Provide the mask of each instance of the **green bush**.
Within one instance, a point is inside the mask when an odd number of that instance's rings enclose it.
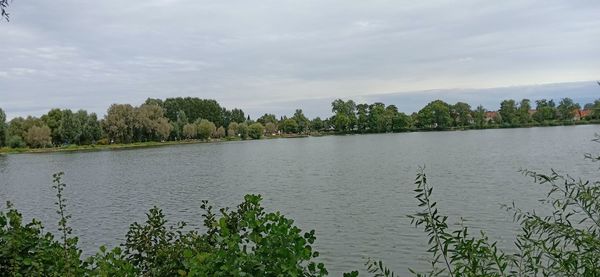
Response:
[[[22,138],[20,136],[16,136],[16,135],[8,138],[7,145],[12,148],[24,148],[26,145]]]
[[[0,276],[221,276],[324,276],[328,274],[324,264],[313,261],[320,255],[312,247],[315,240],[314,231],[303,233],[295,226],[293,221],[277,212],[268,214],[261,206],[262,197],[258,195],[246,195],[243,203],[233,210],[225,208],[220,210],[220,216],[216,215],[208,202],[203,201],[205,233],[200,233],[196,230],[184,231],[185,223],[179,223],[174,226],[170,226],[161,210],[154,206],[147,214],[147,220],[143,223],[134,223],[130,226],[124,245],[108,250],[103,245],[98,253],[84,260],[81,259],[76,237],[72,237],[62,193],[65,186],[61,181],[62,173],[55,174],[54,187],[57,191],[60,220],[58,224],[61,237],[58,241],[51,233],[44,233],[41,223],[35,220],[26,225],[22,225],[22,216],[9,204],[7,213],[0,213]]]

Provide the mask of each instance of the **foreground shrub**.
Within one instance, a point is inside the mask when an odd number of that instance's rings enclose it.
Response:
[[[23,226],[21,215],[9,204],[7,213],[0,213],[0,276],[203,276],[324,276],[328,274],[323,264],[314,261],[320,254],[311,248],[315,240],[314,231],[303,233],[294,225],[294,221],[278,213],[266,213],[261,205],[261,195],[246,195],[243,202],[233,210],[226,208],[220,210],[220,215],[215,214],[212,207],[205,200],[202,204],[205,232],[200,234],[197,230],[184,231],[186,224],[182,222],[173,226],[169,225],[162,210],[154,206],[146,215],[148,219],[143,223],[133,223],[127,233],[125,243],[121,246],[108,250],[103,245],[98,253],[84,260],[80,259],[81,251],[77,245],[78,238],[71,236],[71,230],[67,223],[70,217],[66,212],[66,204],[62,194],[65,184],[61,182],[62,173],[55,174],[54,187],[57,191],[57,211],[60,217],[58,225],[61,237],[58,241],[52,234],[43,232],[42,224],[35,220]]]
[[[430,246],[428,250],[432,255],[431,263],[432,269],[426,273],[421,273],[411,270],[417,276],[591,276],[600,276],[600,180],[584,180],[561,174],[553,170],[548,175],[522,169],[523,174],[532,178],[535,183],[543,184],[550,188],[546,198],[541,200],[551,211],[550,216],[541,216],[533,212],[522,211],[514,205],[504,207],[513,214],[515,222],[520,223],[521,231],[515,239],[516,253],[508,254],[498,249],[497,242],[490,240],[483,231],[477,236],[471,236],[467,226],[451,230],[447,222],[448,217],[441,214],[436,207],[438,203],[432,200],[433,187],[429,185],[424,170],[420,169],[417,175],[415,193],[421,212],[409,216],[416,227],[421,227],[429,237],[428,242]],[[395,276],[381,261],[368,260],[367,264],[368,270],[376,276]],[[585,158],[595,161],[600,160],[600,156],[587,154]],[[599,142],[600,138],[597,134],[595,141]]]

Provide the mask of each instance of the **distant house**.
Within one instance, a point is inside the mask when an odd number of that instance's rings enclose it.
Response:
[[[485,114],[484,118],[486,122],[495,121],[498,116],[499,116],[498,112],[494,111],[486,111]]]
[[[573,119],[577,121],[580,120],[581,120],[591,115],[592,111],[593,110],[587,109],[580,110],[578,108],[575,114]]]

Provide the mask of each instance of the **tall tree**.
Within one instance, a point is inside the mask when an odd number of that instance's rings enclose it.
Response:
[[[0,147],[3,147],[7,145],[8,125],[7,127],[6,119],[6,115],[4,111],[0,108]]]
[[[470,125],[472,121],[471,111],[471,107],[469,104],[462,102],[458,102],[452,106],[451,109],[452,116],[454,123],[455,126],[459,126],[462,127]]]
[[[573,120],[574,117],[580,108],[580,104],[574,103],[572,99],[568,98],[563,98],[559,103],[557,110],[559,115],[559,119],[564,120]]]
[[[129,143],[133,141],[135,120],[135,111],[134,107],[128,104],[112,104],[109,108],[103,122],[104,124],[103,129],[104,127],[105,132],[110,140],[119,143]]]
[[[531,108],[531,101],[528,99],[522,99],[519,105],[518,110],[518,114],[519,122],[525,124],[530,123],[532,119],[530,112]]]
[[[49,127],[44,125],[40,127],[37,126],[33,126],[26,131],[25,136],[25,140],[28,145],[33,148],[44,148],[52,145],[51,136],[51,131]]]
[[[370,126],[369,121],[369,105],[367,104],[359,104],[356,106],[357,114],[357,128],[358,132],[363,133],[367,132],[368,131]]]
[[[70,109],[66,109],[62,111],[62,115],[59,128],[59,134],[62,139],[62,143],[71,144],[79,144],[80,138],[82,132],[81,123],[75,115]]]
[[[62,144],[63,140],[59,129],[62,118],[62,111],[59,109],[55,108],[53,109],[52,109],[46,114],[41,117],[42,120],[51,130],[52,141],[54,145],[58,145]]]
[[[474,115],[474,120],[477,127],[478,128],[482,128],[487,124],[485,116],[486,112],[487,112],[485,108],[481,105],[479,105],[473,113]]]
[[[303,133],[309,130],[309,120],[303,113],[302,109],[296,109],[296,110],[292,119],[295,120],[298,126],[297,132],[298,131],[299,133]]]
[[[557,112],[555,104],[553,100],[552,100],[541,99],[536,101],[536,111],[533,117],[537,122],[539,122],[555,120],[557,116]]]
[[[519,120],[517,110],[517,105],[515,101],[516,100],[509,99],[501,102],[500,107],[499,113],[502,119],[503,123],[510,124],[517,124]]]
[[[450,108],[448,104],[440,100],[436,100],[431,102],[419,111],[417,115],[417,120],[420,127],[425,128],[432,128],[441,129],[445,128],[450,127],[453,121],[450,114]]]

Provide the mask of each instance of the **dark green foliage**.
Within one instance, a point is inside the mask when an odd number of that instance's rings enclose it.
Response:
[[[450,106],[446,103],[440,100],[437,100],[430,103],[418,112],[417,121],[418,126],[422,128],[439,129],[443,129],[451,126],[453,121],[450,112]]]
[[[7,141],[7,145],[12,148],[22,148],[26,146],[25,142],[23,140],[20,136],[14,135],[15,136],[10,136]]]
[[[3,147],[7,145],[8,125],[7,127],[6,120],[6,115],[2,109],[0,107],[0,147]]]

